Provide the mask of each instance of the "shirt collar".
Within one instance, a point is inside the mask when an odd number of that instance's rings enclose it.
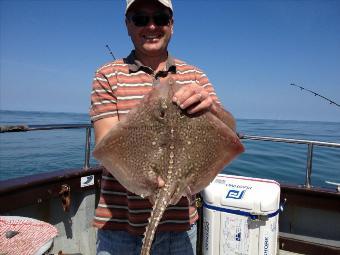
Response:
[[[146,73],[153,74],[153,70],[149,67],[143,65],[141,61],[137,60],[135,57],[135,50],[131,51],[131,52],[128,57],[124,59],[124,62],[128,65],[130,73],[133,73],[138,71],[141,70],[145,71]],[[161,76],[161,77],[165,75],[165,77],[168,72],[175,73],[176,73],[176,67],[174,59],[168,53],[168,57],[166,63],[166,68],[164,71],[160,71],[155,75],[157,76]]]

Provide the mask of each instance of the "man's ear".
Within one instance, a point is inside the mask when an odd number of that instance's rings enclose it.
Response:
[[[172,18],[171,23],[171,34],[175,33],[174,32],[174,21]]]

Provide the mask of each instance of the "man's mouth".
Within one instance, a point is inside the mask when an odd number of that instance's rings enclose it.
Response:
[[[144,35],[143,38],[147,40],[153,41],[154,40],[160,39],[161,37],[161,35]]]

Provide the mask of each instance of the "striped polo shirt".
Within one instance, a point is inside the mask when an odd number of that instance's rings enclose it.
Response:
[[[170,73],[173,79],[179,84],[185,85],[193,83],[197,83],[203,87],[217,100],[215,92],[206,75],[200,70],[193,66],[189,65],[184,62],[169,56],[167,60],[165,70],[155,74],[151,68],[142,65],[142,63],[135,59],[135,54],[133,50],[127,58],[114,61],[104,65],[97,70],[94,77],[91,98],[90,118],[93,122],[97,120],[109,117],[118,116],[119,119],[124,116],[132,109],[138,106],[138,104],[151,89],[159,84],[160,78],[165,77]],[[100,197],[94,220],[94,226],[99,228],[117,230],[124,230],[134,234],[140,235],[144,233],[153,206],[147,200],[128,191],[109,173],[104,168],[102,176]],[[189,205],[187,198],[183,197],[176,205],[172,205],[167,208],[156,231],[185,231],[189,229],[190,225],[198,219],[197,211],[193,204]]]

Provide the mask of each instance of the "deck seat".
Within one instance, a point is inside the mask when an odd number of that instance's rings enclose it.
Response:
[[[0,254],[17,255],[15,254],[30,255],[41,255],[49,251],[53,244],[53,239],[57,236],[58,232],[54,226],[50,224],[36,219],[18,216],[0,216]]]

